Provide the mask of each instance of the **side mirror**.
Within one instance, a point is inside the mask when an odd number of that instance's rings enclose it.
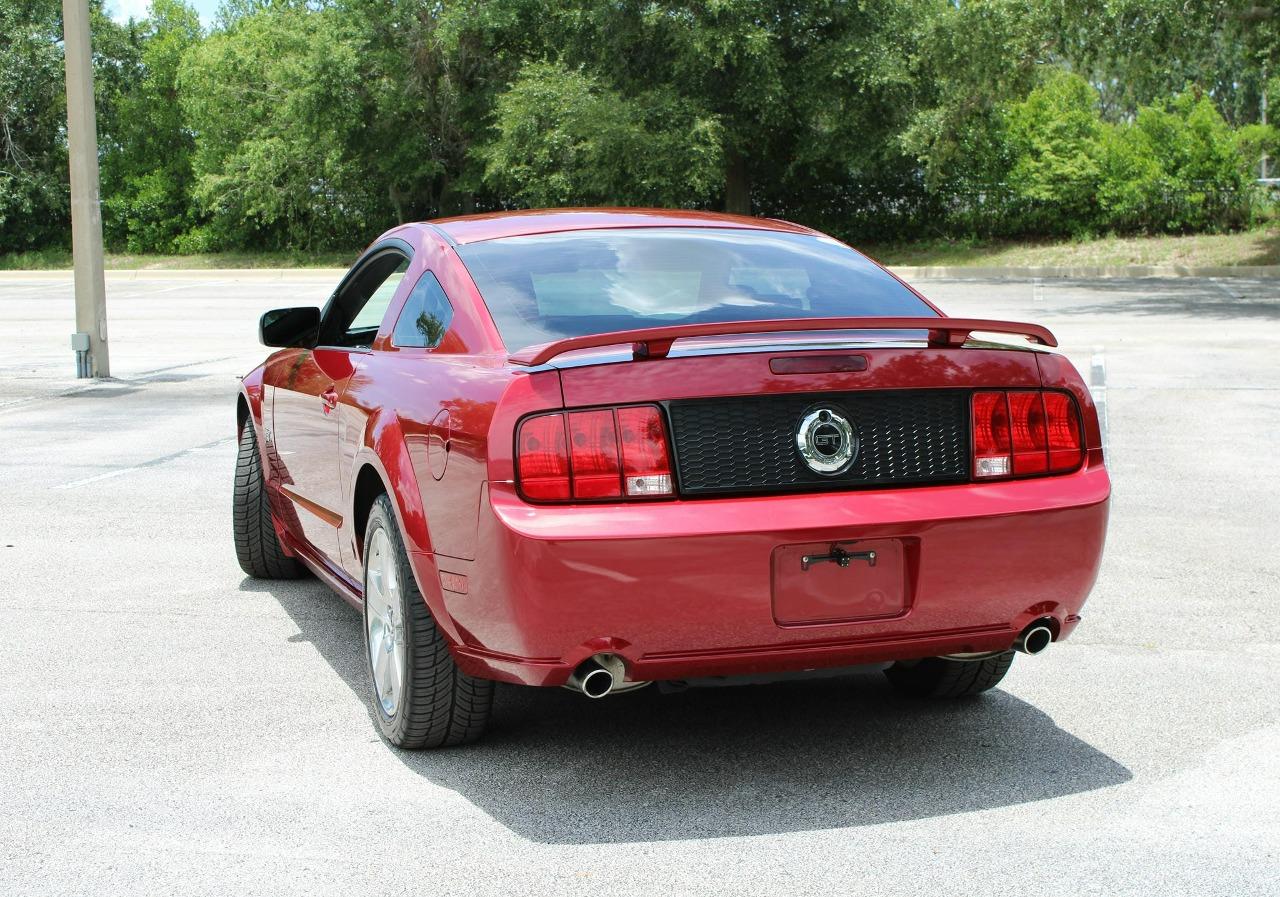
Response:
[[[295,307],[268,311],[261,316],[259,324],[259,339],[265,346],[284,348],[309,348],[315,345],[317,339],[321,316],[320,309],[315,307]]]

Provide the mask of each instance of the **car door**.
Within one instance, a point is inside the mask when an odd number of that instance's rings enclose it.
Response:
[[[341,567],[339,532],[345,511],[341,498],[339,450],[340,403],[361,355],[368,352],[409,264],[408,249],[398,244],[373,249],[352,269],[328,303],[322,318],[317,346],[280,359],[272,380],[274,384],[272,399],[274,443],[282,468],[280,492],[295,504],[300,535],[315,551],[337,568]]]

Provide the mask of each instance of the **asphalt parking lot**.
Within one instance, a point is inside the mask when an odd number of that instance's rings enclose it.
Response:
[[[108,281],[114,381],[75,382],[68,339],[73,323],[70,276],[0,278],[0,894],[735,894],[1275,895],[1280,892],[1280,381],[1280,282],[1243,280],[927,281],[919,284],[950,313],[1045,322],[1106,401],[1114,497],[1108,549],[1100,580],[1074,638],[1035,658],[1020,657],[1000,689],[968,703],[918,704],[895,700],[877,677],[658,694],[652,689],[593,703],[566,691],[500,687],[490,734],[476,747],[413,755],[380,742],[368,716],[357,614],[315,580],[272,584],[243,576],[229,540],[235,380],[265,355],[255,336],[256,315],[270,307],[322,301],[334,280],[309,273],[268,280],[219,275]]]

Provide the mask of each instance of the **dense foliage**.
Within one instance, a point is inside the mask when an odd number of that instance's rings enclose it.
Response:
[[[1275,149],[1275,131],[1258,123],[1273,77],[1280,9],[1256,0],[566,0],[227,0],[215,26],[205,30],[184,0],[154,0],[147,20],[116,24],[92,0],[105,235],[111,247],[137,252],[350,248],[397,221],[495,208],[598,204],[706,207],[788,217],[858,240],[963,234],[1069,234],[1228,229],[1248,222],[1256,209],[1259,158]],[[58,0],[0,0],[0,252],[66,244],[68,211],[60,12]]]

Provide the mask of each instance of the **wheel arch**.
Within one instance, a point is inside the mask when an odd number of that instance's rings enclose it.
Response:
[[[380,494],[391,494],[382,476],[375,464],[366,460],[359,468],[354,481],[351,519],[357,544],[362,547],[367,530],[368,519],[374,502]]]
[[[388,497],[420,591],[433,617],[451,645],[461,644],[463,640],[446,608],[430,539],[429,529],[417,482],[398,417],[389,413],[370,417],[359,449],[352,465],[350,516],[352,531],[363,562],[363,541],[373,503],[381,493]]]
[[[236,431],[238,436],[247,421],[252,418],[261,441],[262,437],[262,411],[264,367],[259,366],[242,378],[237,394],[236,409]]]

